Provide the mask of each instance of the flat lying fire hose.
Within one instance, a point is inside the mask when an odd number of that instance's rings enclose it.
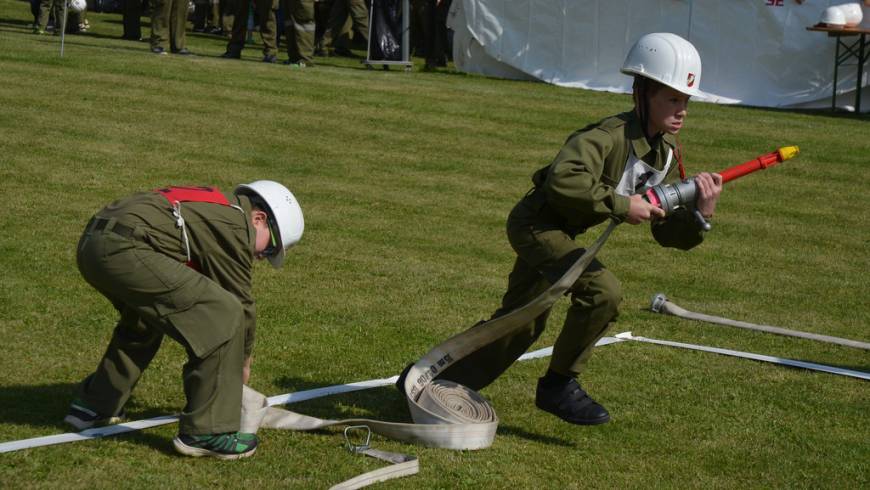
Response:
[[[692,312],[684,309],[669,301],[665,294],[659,293],[652,298],[650,310],[654,312],[676,316],[682,318],[747,329],[787,336],[797,337],[847,346],[861,349],[870,350],[870,343],[836,337],[793,330],[774,326],[760,325]]]
[[[629,332],[624,332],[614,336],[619,340],[635,341],[673,347],[713,353],[771,363],[832,374],[850,377],[870,381],[870,373],[861,371],[797,360],[720,348],[643,337],[639,336],[634,336]]]

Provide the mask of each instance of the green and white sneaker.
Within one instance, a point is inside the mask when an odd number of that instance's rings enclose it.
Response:
[[[67,415],[65,416],[64,421],[75,428],[80,431],[91,428],[120,423],[125,418],[125,414],[123,410],[119,414],[110,416],[101,414],[91,408],[79,399],[75,399],[71,404]]]
[[[241,459],[253,455],[258,445],[257,435],[249,433],[234,432],[232,433],[193,435],[180,434],[173,439],[173,445],[179,453],[189,456],[197,457],[206,456],[229,460]]]

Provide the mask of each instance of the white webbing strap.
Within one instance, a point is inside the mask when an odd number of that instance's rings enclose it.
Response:
[[[812,370],[857,378],[865,380],[870,380],[870,373],[808,362],[732,350],[685,343],[634,336],[629,331],[615,335],[619,339],[636,341],[668,346],[714,353],[772,363],[805,369]]]
[[[352,490],[392,479],[413,475],[419,473],[419,462],[416,457],[372,449],[366,449],[358,452],[365,455],[385,461],[390,462],[390,466],[385,467],[362,474],[331,487],[330,490]]]
[[[370,422],[363,419],[354,419],[343,421],[326,421],[279,409],[270,409],[268,405],[294,403],[330,395],[374,388],[394,384],[398,376],[394,377],[326,387],[267,398],[246,387],[245,394],[255,414],[255,419],[260,417],[260,411],[268,412],[269,416],[263,415],[264,425],[285,428],[303,427],[309,429],[343,423]],[[612,337],[604,337],[595,344],[599,346],[628,341],[636,341],[734,356],[806,369],[870,380],[870,373],[806,362],[711,347],[634,336],[628,331]],[[177,422],[177,416],[162,416],[150,419],[85,430],[79,433],[71,433],[0,443],[0,453],[42,446],[93,439]],[[396,453],[389,453],[368,448],[356,452],[388,461],[392,465],[352,478],[331,488],[343,490],[355,489],[386,480],[415,474],[419,471],[419,461],[414,457]],[[542,358],[552,354],[552,346],[522,355],[520,361]],[[379,422],[378,428],[393,424]],[[386,429],[382,434],[392,437]]]

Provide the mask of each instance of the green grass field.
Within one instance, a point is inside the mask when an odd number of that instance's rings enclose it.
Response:
[[[67,37],[65,56],[59,59],[59,37],[30,35],[27,3],[0,0],[0,187],[6,203],[0,217],[0,333],[5,344],[0,369],[0,442],[66,432],[62,421],[76,383],[94,368],[112,332],[115,310],[80,278],[74,258],[75,242],[92,214],[114,198],[168,184],[214,184],[225,189],[257,179],[280,180],[294,191],[305,211],[306,234],[281,271],[259,262],[254,275],[259,318],[252,387],[268,395],[394,375],[438,342],[489,316],[499,303],[514,256],[504,235],[504,217],[530,186],[530,173],[549,162],[572,130],[631,106],[627,96],[484,78],[448,70],[437,72],[367,70],[353,60],[331,58],[303,71],[259,63],[259,49],[249,46],[240,62],[218,59],[225,46],[219,38],[189,35],[195,57],[153,56],[145,44],[120,40],[120,15],[90,14],[92,33]],[[375,448],[418,455],[421,474],[383,484],[381,488],[866,488],[870,482],[870,386],[867,381],[637,342],[599,348],[581,382],[612,412],[613,422],[599,427],[572,427],[534,408],[534,385],[547,360],[519,363],[483,392],[502,418],[497,438],[490,449],[464,452],[424,448],[374,437]],[[625,299],[615,330],[870,371],[870,353],[847,347],[691,322],[646,312],[650,296],[660,291],[691,311],[870,342],[870,221],[868,217],[870,118],[864,117],[693,104],[682,139],[689,173],[719,170],[788,144],[801,145],[799,158],[728,185],[706,243],[688,253],[658,248],[645,226],[621,225],[599,256],[623,281]],[[340,429],[305,434],[264,430],[257,456],[237,462],[182,458],[173,452],[173,425],[132,434],[0,455],[0,486],[7,488],[325,488],[382,464],[344,451]],[[184,350],[167,340],[126,409],[133,420],[177,412],[184,404],[180,375]],[[384,388],[300,403],[289,408],[321,418],[362,416],[407,422],[405,402],[395,389]],[[562,301],[536,348],[553,344],[565,313]],[[599,227],[578,239],[587,244],[601,232]]]

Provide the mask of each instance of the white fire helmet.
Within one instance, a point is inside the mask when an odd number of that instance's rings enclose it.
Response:
[[[864,18],[864,10],[859,3],[845,3],[839,6],[846,18],[846,27],[857,27]],[[870,7],[870,5],[866,6]]]
[[[68,8],[70,12],[75,13],[81,13],[87,10],[87,4],[86,0],[68,0]]]
[[[848,3],[837,6],[843,12],[845,19],[845,27],[855,27],[859,25],[863,19],[863,11],[862,6],[858,3]]]
[[[696,96],[700,93],[699,87],[701,80],[701,61],[698,52],[690,42],[677,35],[670,33],[651,33],[643,36],[632,46],[620,71],[625,74],[642,76],[656,81],[687,95]]]
[[[824,10],[821,17],[820,22],[828,26],[835,27],[843,27],[846,23],[846,16],[844,11],[838,6],[831,6]]]
[[[284,262],[286,251],[300,240],[304,230],[304,222],[303,215],[300,205],[291,191],[281,184],[273,181],[265,180],[261,180],[246,184],[241,184],[235,189],[234,193],[253,197],[256,204],[264,204],[268,209],[263,210],[269,215],[270,229],[277,234],[275,241],[280,245],[275,252],[267,257],[274,268],[279,268]]]

